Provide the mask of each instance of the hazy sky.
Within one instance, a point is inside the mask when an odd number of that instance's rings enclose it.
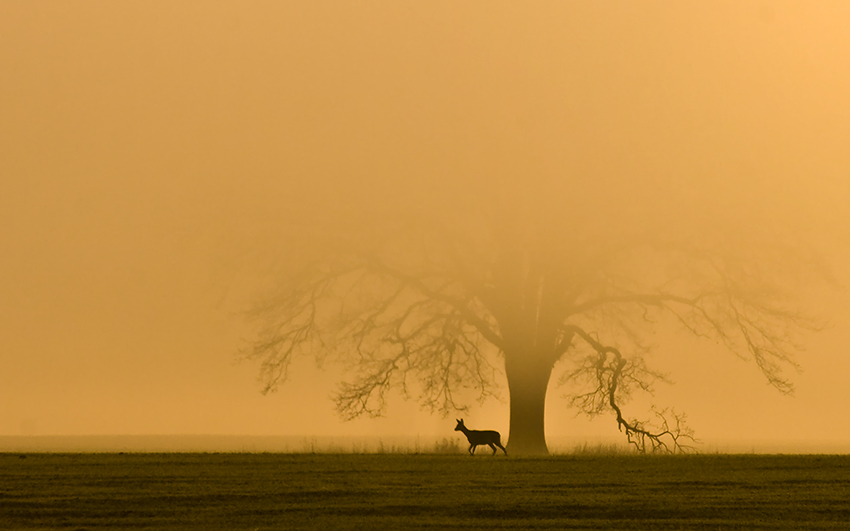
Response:
[[[262,397],[253,363],[235,364],[235,354],[250,331],[236,313],[248,298],[256,265],[273,242],[308,211],[344,212],[353,205],[407,205],[498,181],[531,191],[534,183],[557,182],[618,205],[705,204],[748,227],[769,226],[823,254],[842,288],[850,277],[850,14],[845,1],[611,2],[40,2],[0,0],[0,435],[191,433],[276,434],[450,434],[454,422],[419,411],[415,404],[393,403],[389,418],[341,424],[332,411],[333,376],[305,363],[279,393]],[[823,290],[806,295],[810,307],[832,318],[833,327],[809,340],[793,399],[768,387],[756,368],[721,350],[680,337],[658,340],[658,364],[678,384],[660,389],[655,401],[683,409],[702,439],[758,438],[850,440],[845,407],[850,401],[846,292]],[[554,399],[548,403],[549,435],[615,434],[612,419],[585,420]],[[470,425],[508,430],[508,404],[495,402],[466,414]]]

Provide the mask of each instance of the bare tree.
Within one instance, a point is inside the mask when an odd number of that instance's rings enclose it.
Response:
[[[793,358],[803,334],[819,326],[797,309],[788,279],[807,268],[797,254],[766,243],[730,246],[731,235],[698,240],[645,230],[591,236],[501,211],[499,215],[482,216],[477,224],[439,223],[434,215],[418,223],[400,223],[381,232],[354,230],[325,245],[295,271],[280,276],[280,284],[258,303],[251,315],[259,321],[259,336],[245,354],[259,361],[266,392],[285,380],[293,357],[307,355],[342,363],[353,376],[341,384],[335,403],[343,418],[383,414],[391,388],[442,414],[467,408],[470,390],[481,401],[497,392],[496,377],[504,370],[510,398],[510,449],[512,454],[547,453],[544,431],[545,396],[557,362],[566,367],[559,383],[568,387],[571,404],[588,415],[611,414],[629,442],[639,451],[684,451],[694,439],[683,415],[667,409],[654,409],[656,423],[627,418],[622,409],[634,392],[652,392],[654,382],[666,380],[663,373],[647,366],[645,332],[673,320],[694,336],[716,340],[741,357],[753,360],[771,385],[785,394],[794,390],[783,369],[797,367]]]

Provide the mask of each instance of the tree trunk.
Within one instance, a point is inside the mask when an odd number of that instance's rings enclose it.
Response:
[[[534,357],[513,354],[505,356],[505,366],[510,396],[510,430],[507,448],[510,455],[548,455],[548,450],[545,439],[544,425],[545,403],[546,393],[554,364]]]

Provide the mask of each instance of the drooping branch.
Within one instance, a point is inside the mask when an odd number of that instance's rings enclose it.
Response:
[[[816,331],[822,328],[816,320],[796,311],[788,310],[781,305],[781,292],[754,288],[746,289],[728,276],[722,276],[715,287],[708,286],[693,295],[684,296],[669,292],[639,293],[607,286],[608,294],[597,296],[575,305],[571,311],[575,315],[590,312],[610,312],[613,308],[633,306],[643,312],[644,319],[648,319],[652,309],[656,315],[669,314],[690,333],[696,336],[717,340],[741,358],[753,360],[770,384],[782,393],[789,394],[793,392],[793,384],[781,374],[786,367],[799,368],[793,358],[794,353],[803,348],[796,338],[803,331]]]
[[[662,451],[670,453],[683,452],[691,448],[685,441],[695,442],[692,430],[685,425],[685,416],[671,411],[674,422],[672,427],[666,418],[667,412],[653,409],[661,424],[655,430],[646,422],[635,419],[625,420],[620,404],[621,400],[629,395],[629,385],[636,385],[646,391],[651,391],[651,380],[663,378],[663,375],[649,371],[641,361],[629,363],[616,347],[605,345],[578,326],[570,325],[564,327],[564,332],[579,337],[592,348],[595,354],[586,365],[566,376],[569,380],[591,373],[596,383],[590,392],[573,396],[572,403],[591,415],[598,414],[609,408],[614,412],[619,430],[625,434],[629,443],[641,453]]]

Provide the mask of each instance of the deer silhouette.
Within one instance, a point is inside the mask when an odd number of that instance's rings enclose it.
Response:
[[[496,447],[501,448],[507,456],[506,450],[500,442],[500,436],[499,432],[491,430],[469,430],[464,424],[463,419],[457,419],[457,424],[454,431],[462,431],[467,438],[470,444],[469,451],[470,455],[474,455],[476,446],[483,445],[489,445],[493,451],[494,456],[497,451]]]

